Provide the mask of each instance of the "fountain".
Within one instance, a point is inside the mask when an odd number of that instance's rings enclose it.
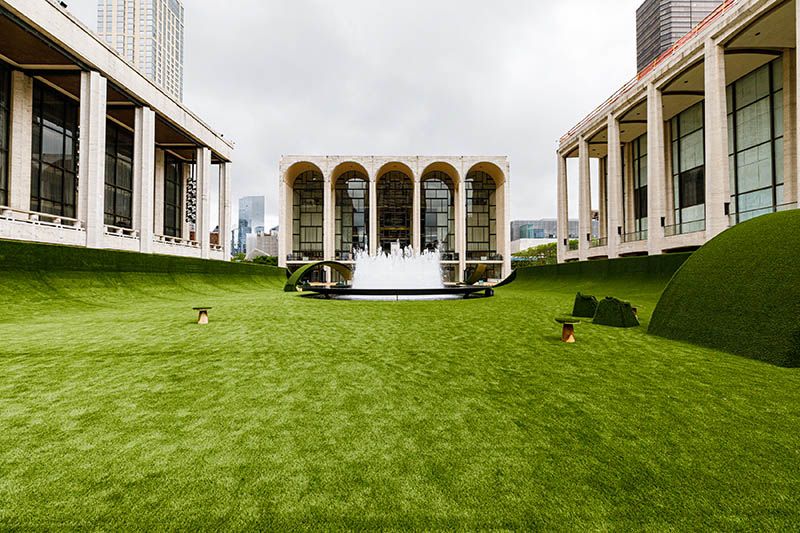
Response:
[[[442,269],[438,250],[416,253],[409,247],[402,249],[398,243],[393,243],[390,252],[372,256],[365,252],[360,252],[356,254],[352,284],[348,287],[314,287],[306,290],[320,294],[328,298],[355,300],[438,300],[463,298],[483,291],[487,297],[493,295],[492,290],[485,287],[466,286],[446,287],[442,280]]]

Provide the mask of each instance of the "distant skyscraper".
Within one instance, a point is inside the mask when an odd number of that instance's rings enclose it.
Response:
[[[184,32],[184,9],[181,0],[98,0],[97,19],[97,30],[101,37],[120,54],[135,65],[149,79],[181,101],[183,94]]]
[[[259,228],[263,231],[264,228],[265,200],[264,196],[250,196],[239,199],[239,217],[237,247],[237,251],[243,253],[247,253],[247,234],[256,233]]]
[[[699,23],[721,4],[722,0],[646,0],[637,10],[637,70],[641,71]]]

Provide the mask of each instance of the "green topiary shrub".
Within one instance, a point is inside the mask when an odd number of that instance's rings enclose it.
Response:
[[[593,321],[594,324],[624,328],[635,327],[639,326],[639,321],[630,303],[611,297],[607,297],[598,303],[596,312]]]
[[[662,337],[685,341],[787,367],[800,367],[800,268],[797,254],[800,249],[800,209],[761,216],[737,225],[717,236],[694,254],[678,272],[665,290],[654,312],[649,327],[649,332]]]
[[[584,295],[580,292],[578,292],[575,298],[572,314],[573,316],[578,317],[590,318],[594,317],[598,306],[598,301],[595,296],[588,295]]]

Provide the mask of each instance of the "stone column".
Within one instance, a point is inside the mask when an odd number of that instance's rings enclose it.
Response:
[[[232,229],[231,220],[231,162],[224,162],[219,165],[219,192],[219,212],[220,244],[223,249],[223,260],[230,260],[232,250],[231,243],[231,233]]]
[[[506,165],[503,169],[504,177],[501,194],[502,208],[502,226],[498,229],[497,234],[498,244],[501,248],[501,252],[503,257],[503,272],[502,277],[505,278],[511,274],[511,259],[510,234],[510,165]]]
[[[421,182],[418,176],[412,177],[413,183],[413,202],[411,228],[412,235],[411,244],[414,251],[418,253],[421,251],[421,186]]]
[[[598,218],[599,222],[598,227],[598,237],[602,239],[608,237],[607,198],[607,158],[600,158],[598,161],[598,181],[599,195]]]
[[[798,192],[799,188],[797,180],[791,178],[796,175],[800,181],[800,168],[798,164],[798,142],[797,91],[796,54],[794,49],[785,49],[783,56],[783,88],[784,124],[784,163],[783,167],[784,185],[784,196],[776,199],[779,204],[789,204],[798,202]]]
[[[152,248],[154,225],[154,197],[155,175],[155,113],[147,107],[138,107],[135,112],[134,153],[134,185],[133,189],[134,203],[134,228],[139,232],[140,246],[140,253],[152,253]]]
[[[589,252],[590,238],[592,226],[591,213],[591,182],[589,148],[589,144],[585,137],[580,137],[579,142],[579,258],[582,262],[588,259]]]
[[[634,172],[633,167],[634,163],[633,158],[633,148],[632,143],[628,143],[625,147],[626,161],[625,167],[623,171],[624,180],[622,185],[624,193],[624,210],[623,217],[624,221],[623,230],[624,233],[632,233],[635,229],[634,206],[634,195],[633,180]]]
[[[466,199],[467,195],[466,184],[466,172],[462,161],[461,176],[457,187],[458,191],[457,196],[458,206],[460,213],[457,222],[457,252],[459,253],[458,282],[464,282],[464,272],[466,268],[467,248],[467,216]]]
[[[379,254],[380,246],[378,240],[378,227],[377,188],[377,181],[375,175],[370,176],[369,189],[369,252],[372,256]]]
[[[13,71],[11,78],[11,99],[9,167],[9,207],[24,211],[30,211],[31,183],[31,159],[33,96],[33,80],[20,71]]]
[[[156,235],[164,235],[164,215],[165,193],[165,173],[166,155],[163,150],[155,149],[155,156],[154,193],[154,207],[153,211],[154,221],[154,228],[153,230]]]
[[[78,217],[86,226],[87,248],[102,248],[105,232],[104,208],[105,190],[105,160],[107,81],[97,71],[81,72],[80,105],[80,121],[78,185]]]
[[[661,91],[652,82],[647,89],[648,99],[647,103],[648,113],[648,156],[647,160],[648,170],[648,251],[650,255],[660,254],[663,248],[664,229],[661,223],[661,218],[664,214],[664,202],[666,181],[663,106],[663,99]]]
[[[210,258],[210,196],[209,191],[210,187],[211,165],[211,152],[209,148],[205,147],[197,148],[196,166],[197,186],[197,214],[196,218],[197,222],[196,226],[197,238],[200,244],[201,250],[201,258],[206,259]]]
[[[279,210],[279,234],[278,238],[279,246],[279,254],[278,263],[280,267],[286,267],[287,261],[287,256],[290,252],[291,241],[292,237],[292,217],[291,210],[287,208],[288,195],[291,195],[291,190],[286,183],[286,177],[281,167],[279,170],[279,194],[278,198]],[[238,220],[236,226],[238,229]]]
[[[568,245],[569,237],[568,206],[567,157],[558,152],[557,185],[557,204],[558,208],[557,215],[557,255],[559,264],[565,261],[565,256],[569,249]]]
[[[326,172],[324,177],[323,204],[323,248],[325,260],[335,260],[334,240],[333,237],[335,233],[334,221],[334,212],[333,185],[330,173]]]
[[[710,39],[705,42],[705,148],[706,152],[705,169],[705,178],[706,196],[705,200],[706,220],[706,241],[711,239],[729,227],[729,219],[725,212],[725,204],[731,202],[728,148],[727,102],[724,47]]]
[[[609,114],[608,119],[608,163],[607,186],[608,201],[607,218],[608,253],[609,258],[618,258],[618,248],[621,243],[619,235],[623,217],[622,209],[623,201],[621,147],[619,122],[613,115]]]

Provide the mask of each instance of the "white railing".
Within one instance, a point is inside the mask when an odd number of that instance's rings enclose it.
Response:
[[[163,235],[154,235],[154,240],[155,242],[169,245],[182,246],[193,248],[200,248],[200,243],[197,241],[189,240],[178,237],[167,236]]]
[[[136,230],[128,228],[116,227],[118,226],[105,225],[105,234],[108,235],[132,239],[139,239],[139,232]]]
[[[85,231],[83,224],[80,220],[63,216],[24,210],[17,209],[5,206],[0,206],[0,219],[30,224],[79,231]]]

